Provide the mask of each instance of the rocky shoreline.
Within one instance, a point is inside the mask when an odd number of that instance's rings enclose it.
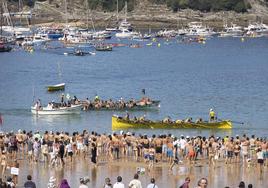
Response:
[[[259,22],[268,23],[268,10],[267,6],[262,6],[251,1],[252,8],[246,13],[237,13],[232,11],[210,12],[206,13],[189,9],[180,10],[176,13],[173,12],[164,5],[157,5],[149,4],[145,1],[139,4],[133,11],[127,13],[127,20],[133,25],[135,29],[147,29],[149,28],[153,29],[172,28],[174,29],[183,27],[192,21],[200,21],[207,25],[216,29],[222,29],[224,23],[235,23],[241,26],[246,26],[251,22]],[[84,7],[69,7],[66,15],[63,5],[57,6],[54,4],[50,4],[47,2],[37,2],[33,10],[34,16],[31,24],[52,25],[50,24],[65,25],[68,19],[68,25],[86,27],[92,28],[93,27],[98,28],[113,27],[118,26],[118,22],[125,18],[125,14],[122,10],[117,16],[117,12],[104,12],[99,10],[91,11],[86,11]]]

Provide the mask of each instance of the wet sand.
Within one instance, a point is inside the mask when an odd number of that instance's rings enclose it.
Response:
[[[169,167],[167,163],[156,163],[154,168],[152,171],[148,171],[147,164],[129,159],[121,159],[110,162],[101,162],[95,169],[89,161],[89,155],[87,158],[79,157],[72,164],[66,163],[65,167],[50,167],[46,164],[41,162],[30,164],[25,160],[19,159],[20,167],[20,172],[18,186],[16,187],[23,187],[27,175],[31,174],[38,188],[46,188],[50,176],[55,176],[59,185],[61,178],[66,178],[72,188],[79,187],[79,177],[89,176],[91,182],[87,184],[91,188],[98,188],[103,187],[105,177],[111,178],[112,183],[116,183],[116,176],[121,175],[123,179],[123,183],[127,186],[137,169],[137,167],[142,167],[146,168],[145,173],[140,175],[140,179],[143,187],[147,186],[152,176],[156,179],[156,183],[160,188],[165,187],[176,188],[184,182],[185,177],[189,176],[191,179],[190,187],[195,187],[198,180],[202,177],[206,177],[209,183],[208,188],[218,188],[227,186],[234,187],[238,187],[239,182],[242,180],[247,184],[252,183],[253,187],[260,188],[268,187],[268,181],[264,178],[268,176],[268,169],[264,167],[264,172],[261,176],[255,167],[245,167],[241,164],[235,163],[226,165],[223,161],[218,161],[215,167],[210,167],[205,160],[198,160],[196,164],[190,165],[186,164],[186,161],[182,164],[175,166],[172,171],[169,171]],[[10,170],[6,170],[7,177]]]

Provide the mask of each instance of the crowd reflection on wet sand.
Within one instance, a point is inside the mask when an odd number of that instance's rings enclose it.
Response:
[[[67,164],[63,167],[51,167],[47,164],[41,163],[28,164],[25,160],[19,160],[20,164],[20,171],[18,187],[21,187],[26,180],[26,175],[31,174],[38,187],[42,188],[46,188],[50,177],[53,176],[57,178],[57,184],[60,184],[60,182],[63,178],[67,179],[71,187],[79,187],[79,178],[87,176],[91,179],[87,186],[94,188],[103,187],[105,178],[109,177],[112,183],[116,183],[116,177],[120,175],[123,179],[123,182],[127,187],[129,182],[133,179],[133,175],[137,172],[137,168],[145,168],[145,173],[140,174],[139,178],[141,181],[144,188],[149,184],[151,176],[155,178],[158,187],[166,187],[175,188],[179,186],[183,183],[185,178],[189,176],[191,180],[190,187],[195,187],[199,179],[203,177],[208,178],[208,187],[212,188],[229,186],[230,187],[238,187],[239,182],[243,181],[247,184],[252,183],[254,187],[268,187],[268,182],[264,180],[268,175],[266,167],[261,175],[259,171],[256,171],[256,166],[250,166],[252,167],[244,166],[241,163],[225,164],[224,161],[219,161],[215,166],[211,166],[204,160],[197,161],[196,163],[191,165],[182,163],[176,166],[171,170],[169,170],[169,166],[165,163],[155,164],[154,168],[149,171],[145,162],[135,162],[131,160],[122,159],[109,162],[101,162],[96,168],[91,164],[89,157],[84,158],[80,156],[80,159],[75,162]]]

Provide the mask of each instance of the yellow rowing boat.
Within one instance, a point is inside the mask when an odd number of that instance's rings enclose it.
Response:
[[[214,122],[197,122],[199,123],[191,122],[181,122],[183,121],[178,122],[174,122],[164,123],[163,121],[159,121],[141,120],[143,121],[137,120],[132,120],[134,119],[127,120],[121,117],[117,116],[113,115],[115,116],[112,116],[112,130],[133,129],[182,129],[180,128],[186,129],[184,128],[193,129],[231,129],[232,127],[232,122],[229,120],[225,120]]]

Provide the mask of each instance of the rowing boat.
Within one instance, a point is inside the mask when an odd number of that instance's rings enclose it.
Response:
[[[40,107],[32,106],[31,109],[32,114],[43,115],[58,115],[75,114],[79,114],[81,111],[82,105],[70,105],[72,106],[62,107],[54,107],[56,108],[48,107]]]
[[[47,86],[47,91],[51,91],[49,92],[54,91],[64,90],[65,88],[65,83],[59,83],[61,84]]]
[[[116,101],[112,103],[114,104],[112,105],[107,105],[107,103],[103,103],[100,105],[99,106],[97,102],[92,102],[82,101],[79,103],[83,105],[84,110],[102,111],[103,110],[123,111],[127,111],[146,110],[150,110],[159,109],[160,107],[160,101],[158,100],[153,100],[151,101],[146,103],[142,102],[136,102],[133,104],[129,101],[127,102],[123,105]]]
[[[113,116],[112,117],[112,130],[133,129],[182,129],[180,128],[187,129],[185,128],[192,129],[231,129],[232,127],[232,122],[229,120],[225,120],[214,122],[201,122],[197,123],[191,122],[181,122],[183,121],[178,122],[174,122],[164,123],[163,121],[159,121],[141,120],[143,121],[135,120],[127,120],[121,117],[115,115]]]

